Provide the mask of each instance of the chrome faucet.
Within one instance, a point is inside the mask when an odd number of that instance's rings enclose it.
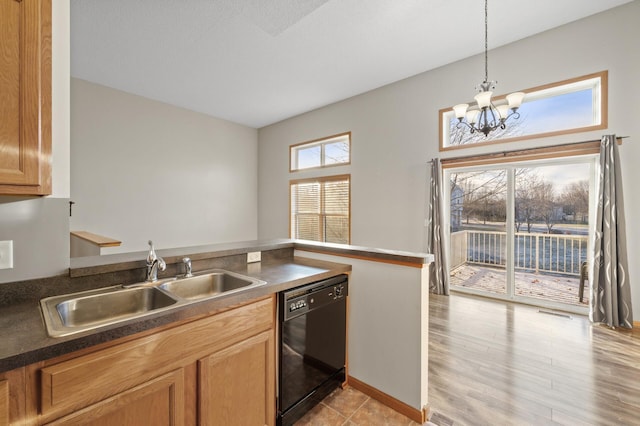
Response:
[[[185,273],[184,277],[186,278],[193,277],[192,270],[192,266],[191,259],[188,257],[184,257],[182,260],[184,264],[185,269]]]
[[[164,260],[156,254],[153,244],[151,240],[148,241],[149,247],[149,252],[146,261],[147,272],[146,275],[146,282],[154,282],[158,280],[158,270],[162,271],[166,271],[166,264]]]

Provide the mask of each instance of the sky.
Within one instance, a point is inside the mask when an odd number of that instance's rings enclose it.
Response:
[[[570,184],[585,180],[589,181],[589,163],[580,163],[576,164],[567,164],[535,167],[535,170],[542,179],[553,183],[557,194],[562,193],[565,187],[569,186]]]
[[[591,88],[580,91],[532,101],[523,103],[520,110],[523,134],[533,134],[588,126],[593,125],[593,97]]]

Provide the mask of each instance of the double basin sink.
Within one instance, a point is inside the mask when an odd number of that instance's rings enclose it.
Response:
[[[40,301],[48,334],[52,337],[61,337],[118,323],[123,321],[142,317],[200,301],[207,300],[266,284],[264,281],[224,270],[215,269],[189,277],[160,280],[154,283],[143,283],[126,286],[114,286],[101,289],[45,298]]]

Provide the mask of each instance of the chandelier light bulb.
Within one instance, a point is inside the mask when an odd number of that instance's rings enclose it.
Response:
[[[456,118],[460,119],[464,117],[467,110],[469,106],[468,104],[458,104],[453,107],[455,114]]]
[[[503,104],[496,107],[497,111],[498,111],[499,117],[501,120],[505,120],[508,117],[510,106],[505,104]]]
[[[490,106],[491,104],[491,100],[492,92],[490,91],[483,91],[485,92],[478,93],[474,98],[478,104],[478,107],[482,109],[482,108],[486,108]]]
[[[477,110],[473,110],[467,111],[466,116],[467,122],[472,125],[476,123],[478,115],[479,115],[480,111],[476,109]]]
[[[525,92],[516,92],[506,96],[509,108],[514,109],[514,110],[520,107],[525,96]]]

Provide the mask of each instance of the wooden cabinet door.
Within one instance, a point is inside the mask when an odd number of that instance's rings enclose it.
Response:
[[[179,369],[147,382],[57,420],[48,424],[53,425],[131,426],[150,425],[174,425],[179,426],[184,424],[185,414],[184,383],[184,369]]]
[[[243,425],[247,426],[262,425],[273,425],[275,421],[275,352],[273,331],[266,331],[262,333],[213,354],[199,361],[200,394],[199,407],[201,425]]]
[[[9,382],[6,380],[0,380],[0,426],[4,426],[9,424]]]
[[[0,182],[0,194],[46,195],[51,193],[51,171],[50,167],[51,147],[51,0],[2,0],[0,4],[0,100]]]

